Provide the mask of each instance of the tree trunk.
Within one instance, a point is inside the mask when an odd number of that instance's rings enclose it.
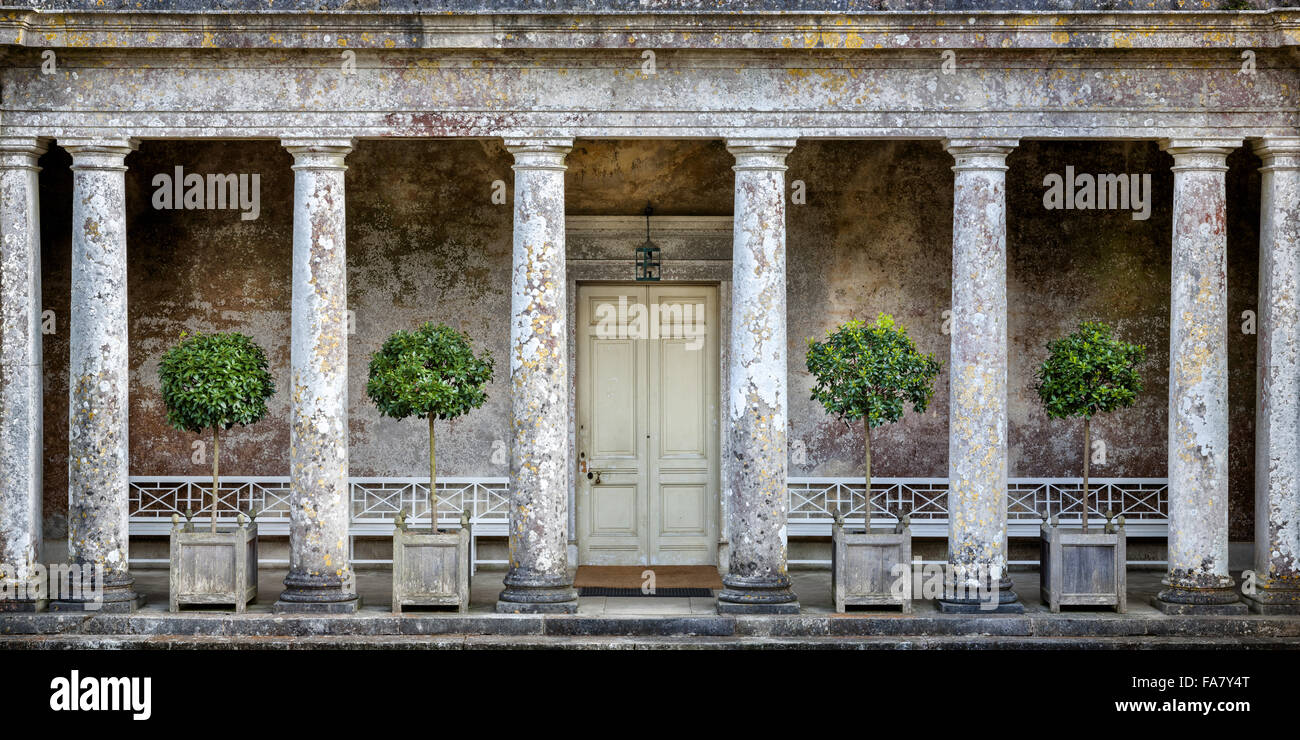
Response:
[[[433,534],[438,534],[438,500],[436,490],[435,436],[434,431],[435,417],[431,412],[428,416],[429,436],[429,471],[430,475],[429,492],[429,501],[431,520],[431,529]]]
[[[870,534],[872,513],[871,496],[872,479],[871,472],[871,450],[869,417],[864,417],[864,438],[865,460],[865,484],[864,493],[865,497],[864,518],[864,533]]]
[[[1082,530],[1085,534],[1088,530],[1089,508],[1089,476],[1090,454],[1090,417],[1084,416],[1084,449],[1083,472],[1082,511]]]
[[[214,426],[213,429],[213,449],[212,453],[213,461],[212,508],[210,527],[210,531],[215,534],[217,530],[217,524],[219,485],[219,428]]]

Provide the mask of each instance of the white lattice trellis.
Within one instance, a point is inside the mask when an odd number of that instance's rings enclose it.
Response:
[[[1129,533],[1139,536],[1163,536],[1168,530],[1168,483],[1164,478],[1090,478],[1090,521],[1103,522],[1107,512],[1125,517]],[[919,536],[946,536],[948,520],[947,498],[948,482],[946,478],[877,478],[872,481],[870,512],[873,523],[893,522],[897,515],[911,514],[913,533]],[[840,511],[850,523],[860,525],[868,505],[864,480],[849,478],[790,478],[790,534],[799,535],[822,535],[836,510]],[[1078,478],[1018,478],[1008,480],[1008,528],[1010,536],[1035,536],[1043,516],[1060,516],[1064,523],[1078,523],[1082,506],[1082,480]]]
[[[133,534],[166,533],[172,514],[184,515],[188,508],[199,522],[210,516],[209,479],[195,476],[136,476],[130,481],[130,514]],[[353,532],[387,532],[399,510],[414,522],[428,525],[427,482],[419,478],[359,477],[350,480]],[[910,513],[914,524],[925,529],[927,535],[944,535],[947,524],[947,480],[943,478],[873,478],[870,508],[873,521],[891,521],[898,513]],[[1147,534],[1163,534],[1167,525],[1168,487],[1165,478],[1100,478],[1091,480],[1092,520],[1101,520],[1107,510],[1126,517],[1130,528],[1139,527]],[[789,522],[794,529],[827,526],[838,508],[850,522],[861,523],[867,503],[861,478],[790,478]],[[1015,536],[1033,534],[1042,515],[1059,516],[1068,523],[1080,519],[1081,478],[1017,478],[1008,481],[1008,519]],[[289,518],[289,477],[223,477],[218,512],[220,522],[232,521],[238,512],[257,512],[262,531],[271,534],[287,526]],[[475,527],[508,523],[508,479],[500,478],[449,477],[438,480],[440,525],[455,525],[462,510],[468,509]]]

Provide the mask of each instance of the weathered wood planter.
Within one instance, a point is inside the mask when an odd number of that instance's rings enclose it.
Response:
[[[868,532],[852,534],[845,531],[841,517],[837,516],[832,533],[832,590],[836,612],[844,612],[848,606],[899,606],[905,614],[912,612],[911,565],[911,535],[906,516],[892,530],[870,530],[868,522]],[[909,586],[898,595],[892,587],[898,577],[897,566],[903,564]]]
[[[395,614],[400,614],[404,606],[430,606],[457,607],[459,613],[467,613],[469,604],[470,558],[469,554],[470,530],[468,516],[462,515],[460,530],[453,532],[436,534],[429,530],[407,530],[404,517],[399,516],[394,534],[393,551],[392,608]]]
[[[1080,529],[1064,529],[1045,521],[1041,528],[1041,554],[1040,577],[1041,599],[1054,612],[1059,612],[1061,606],[1085,605],[1094,606],[1112,606],[1120,613],[1126,613],[1126,553],[1125,534],[1122,520],[1112,531],[1091,531],[1086,534]]]
[[[247,604],[255,601],[257,594],[258,540],[255,522],[249,527],[241,514],[236,530],[224,532],[193,531],[189,524],[181,525],[174,515],[170,543],[170,610],[175,613],[183,605],[216,605],[233,604],[236,613],[244,612]]]

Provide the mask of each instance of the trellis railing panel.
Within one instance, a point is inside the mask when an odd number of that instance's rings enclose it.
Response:
[[[873,478],[869,503],[864,493],[864,479],[838,478],[790,478],[789,533],[796,536],[825,534],[835,511],[840,511],[850,525],[861,526],[868,506],[873,523],[882,524],[894,521],[901,514],[911,514],[913,534],[920,536],[946,536],[948,521],[947,499],[948,483],[947,478]],[[1107,511],[1125,518],[1128,531],[1133,536],[1165,536],[1168,523],[1168,483],[1164,478],[1090,478],[1090,522],[1104,522]],[[1082,478],[1015,478],[1008,480],[1008,532],[1010,536],[1036,536],[1043,517],[1059,516],[1065,524],[1078,523],[1082,509]]]
[[[839,510],[850,524],[860,525],[869,504],[872,521],[885,524],[901,513],[911,514],[914,532],[920,536],[945,536],[948,527],[946,478],[874,478],[868,504],[862,479],[791,477],[789,523],[791,535],[827,535],[834,511]],[[183,516],[190,509],[196,521],[206,522],[211,513],[210,480],[201,476],[137,476],[130,479],[130,521],[133,534],[166,534],[172,514]],[[428,481],[412,477],[357,477],[350,480],[353,534],[387,534],[400,510],[415,524],[428,525]],[[1106,511],[1125,516],[1131,535],[1163,536],[1167,531],[1168,481],[1157,478],[1099,478],[1091,480],[1091,521],[1102,521]],[[1081,480],[1076,478],[1015,478],[1008,481],[1008,523],[1011,536],[1034,536],[1042,516],[1060,516],[1064,523],[1078,522],[1081,508]],[[438,481],[440,527],[457,526],[461,511],[468,509],[477,534],[503,535],[508,521],[508,478],[447,477]],[[218,522],[229,523],[241,512],[258,512],[259,530],[265,534],[287,534],[289,518],[289,480],[288,476],[223,477],[219,493]]]

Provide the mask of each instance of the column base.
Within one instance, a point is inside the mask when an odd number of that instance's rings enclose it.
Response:
[[[349,600],[329,602],[312,602],[277,600],[273,605],[273,614],[354,614],[361,608],[361,598],[357,596]]]
[[[49,600],[44,598],[38,599],[8,599],[0,600],[0,613],[6,612],[13,613],[35,613],[45,611],[49,605]]]
[[[505,614],[576,614],[578,606],[578,593],[572,586],[572,580],[566,575],[531,574],[527,572],[511,571],[503,580],[505,587],[499,594],[495,612]]]
[[[801,613],[801,607],[798,601],[773,604],[753,603],[725,602],[719,599],[716,603],[716,613],[720,615],[797,615]]]
[[[355,613],[360,607],[361,601],[357,594],[345,591],[342,579],[336,576],[319,576],[290,572],[284,580],[286,588],[272,607],[276,614],[289,613],[344,614]]]
[[[1249,613],[1249,608],[1246,603],[1240,601],[1233,603],[1199,603],[1186,603],[1165,601],[1158,596],[1150,597],[1149,603],[1158,610],[1167,615],[1207,616],[1224,615],[1230,616],[1245,615]]]
[[[80,586],[82,598],[73,598],[51,599],[48,604],[48,610],[52,612],[111,613],[128,613],[136,611],[143,607],[147,601],[146,597],[133,590],[134,580],[129,574],[112,581],[106,578],[99,584],[81,582]],[[93,593],[96,588],[101,589],[101,599],[84,598],[87,591]],[[66,584],[74,596],[78,593],[76,584]],[[61,583],[59,589],[65,586]]]
[[[995,607],[989,607],[987,602],[964,603],[941,600],[937,602],[937,607],[940,613],[951,614],[1025,614],[1025,606],[1017,601],[1009,603],[999,602]]]
[[[130,613],[140,610],[147,602],[146,596],[132,593],[132,598],[98,602],[83,600],[55,600],[48,603],[48,612],[104,613]]]
[[[738,576],[729,573],[721,578],[725,588],[716,597],[716,613],[721,614],[799,614],[801,609],[797,596],[790,588],[791,582],[787,574],[774,577],[766,576],[754,578]]]
[[[1300,603],[1262,601],[1250,595],[1243,595],[1242,600],[1247,606],[1250,612],[1262,615],[1300,615]]]
[[[938,600],[937,607],[940,613],[963,614],[1022,614],[1026,611],[1012,587],[1011,579],[1002,580],[996,593],[996,602],[992,599],[982,599],[978,597],[946,597]],[[944,589],[955,588],[946,585]]]
[[[1253,593],[1243,593],[1241,597],[1251,611],[1258,614],[1267,615],[1300,615],[1300,589],[1292,588],[1272,588],[1265,586],[1258,586]]]
[[[12,598],[0,598],[0,613],[33,613],[45,611],[48,607],[49,603],[48,593],[45,584],[37,580],[29,580],[24,583],[11,585],[11,592],[15,594]]]
[[[577,614],[578,606],[576,598],[572,601],[548,602],[521,602],[500,600],[496,603],[495,612],[499,614]]]
[[[1163,613],[1169,615],[1244,615],[1250,611],[1246,603],[1242,602],[1230,579],[1220,579],[1226,586],[1206,588],[1190,588],[1168,585],[1169,581],[1165,580],[1167,586],[1150,599],[1150,604]]]

